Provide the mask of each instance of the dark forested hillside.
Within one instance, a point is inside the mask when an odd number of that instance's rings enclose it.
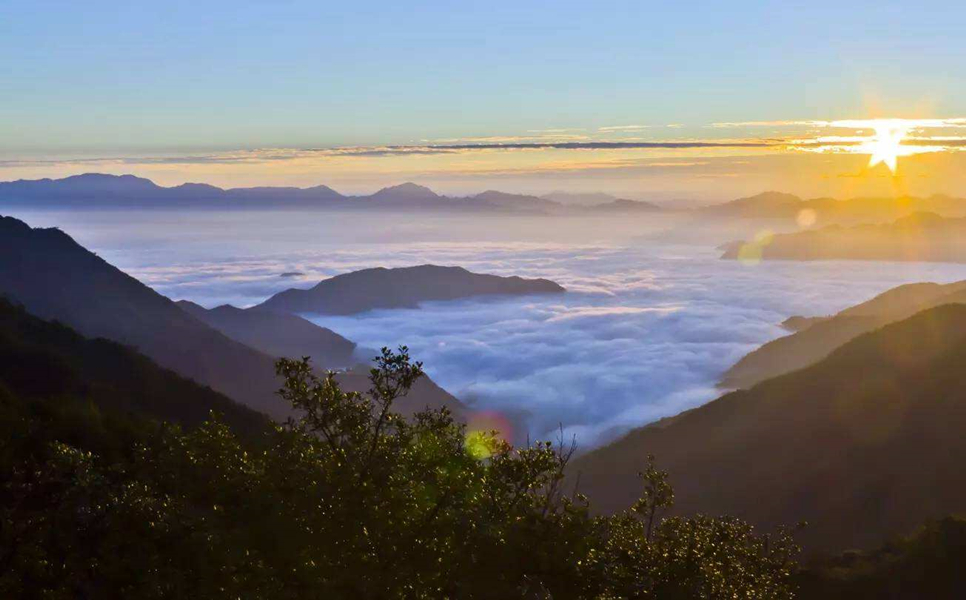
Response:
[[[44,321],[29,314],[22,308],[0,299],[0,386],[8,393],[26,403],[44,407],[41,412],[51,417],[47,424],[65,441],[97,435],[97,431],[85,430],[81,423],[66,415],[80,416],[86,412],[175,423],[190,428],[209,420],[212,410],[244,438],[266,433],[271,423],[263,414],[236,403],[221,394],[158,366],[148,358],[128,348],[104,339],[87,339],[62,324]]]
[[[747,391],[736,391],[699,408],[637,430],[613,444],[580,457],[572,467],[580,476],[580,486],[601,511],[619,510],[633,502],[633,492],[620,481],[640,470],[646,454],[655,454],[670,471],[681,513],[733,514],[761,526],[805,520],[810,524],[799,536],[810,550],[876,546],[888,537],[910,532],[925,520],[966,511],[966,475],[960,465],[966,445],[966,305],[944,305],[853,339],[813,366],[762,382]]]
[[[802,600],[845,600],[864,599],[887,600],[951,600],[963,598],[966,586],[966,519],[959,517],[948,517],[929,522],[911,535],[890,540],[874,550],[862,552],[852,551],[812,562],[796,575],[798,590],[796,597]]]
[[[33,229],[16,219],[0,217],[0,294],[22,304],[31,313],[45,319],[58,319],[86,336],[107,338],[134,347],[160,364],[196,381],[206,384],[238,401],[274,416],[283,417],[289,412],[274,396],[279,383],[274,378],[272,357],[232,340],[183,311],[175,303],[109,264],[57,229]]]

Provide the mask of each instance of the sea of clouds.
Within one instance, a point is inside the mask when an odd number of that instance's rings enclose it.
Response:
[[[173,299],[190,299],[209,307],[223,303],[250,306],[287,287],[308,287],[323,278],[361,268],[431,263],[463,266],[476,272],[551,278],[567,288],[566,294],[426,303],[417,309],[379,310],[351,316],[307,316],[367,348],[405,344],[436,381],[475,410],[500,412],[516,425],[513,440],[557,438],[560,429],[586,450],[633,428],[712,400],[723,392],[715,386],[723,372],[746,353],[785,332],[778,324],[790,315],[827,315],[904,282],[966,280],[966,265],[850,262],[768,262],[752,265],[720,260],[714,247],[727,239],[685,244],[625,234],[595,240],[591,235],[551,235],[546,230],[554,221],[542,220],[541,230],[497,229],[499,222],[456,223],[449,221],[351,224],[333,216],[251,215],[164,218],[114,215],[33,215],[33,225],[57,224],[111,262]]]

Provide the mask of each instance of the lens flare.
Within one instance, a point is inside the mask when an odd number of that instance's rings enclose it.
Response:
[[[774,240],[774,233],[768,229],[759,231],[751,242],[742,243],[738,251],[737,258],[743,265],[756,265],[760,263],[763,257],[764,249]]]
[[[800,210],[796,217],[796,222],[799,227],[805,229],[813,226],[817,220],[817,213],[814,209],[807,208]]]
[[[465,435],[464,445],[468,453],[478,460],[484,460],[493,455],[502,444],[512,439],[513,431],[511,422],[501,413],[494,411],[481,411],[472,414],[468,420]]]

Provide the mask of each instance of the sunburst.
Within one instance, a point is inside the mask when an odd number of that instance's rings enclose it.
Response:
[[[905,150],[902,145],[902,141],[910,129],[909,125],[897,120],[889,120],[872,124],[875,131],[874,138],[862,146],[870,153],[869,169],[881,163],[885,164],[894,174],[897,169],[899,156],[906,154]]]

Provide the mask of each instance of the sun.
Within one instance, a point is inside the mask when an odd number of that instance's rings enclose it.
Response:
[[[901,143],[910,129],[909,125],[899,120],[884,120],[871,123],[876,133],[870,141],[861,144],[860,153],[870,153],[869,169],[881,163],[886,165],[893,174],[897,171],[898,157],[911,153]]]

